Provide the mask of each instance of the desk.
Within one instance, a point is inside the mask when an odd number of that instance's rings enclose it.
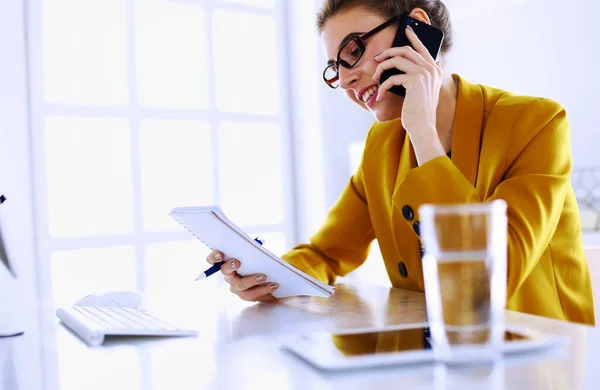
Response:
[[[494,370],[449,371],[434,364],[359,371],[342,374],[321,373],[294,356],[278,348],[274,335],[292,332],[318,330],[339,330],[426,321],[424,294],[377,286],[358,288],[338,284],[336,294],[330,300],[305,297],[292,298],[272,304],[248,304],[227,292],[198,291],[197,302],[205,302],[204,310],[184,312],[171,304],[172,315],[178,313],[178,320],[191,324],[201,331],[199,337],[179,339],[114,339],[97,348],[89,348],[56,321],[51,309],[42,305],[42,315],[52,325],[39,336],[34,331],[0,345],[0,352],[12,359],[12,364],[3,364],[0,355],[0,378],[16,377],[20,390],[167,389],[384,389],[388,388],[429,389],[475,388],[498,389],[598,389],[600,385],[600,328],[581,326],[507,311],[507,323],[534,327],[540,330],[572,337],[572,343],[562,352],[507,359]],[[14,390],[10,387],[3,388],[0,379],[0,390]]]

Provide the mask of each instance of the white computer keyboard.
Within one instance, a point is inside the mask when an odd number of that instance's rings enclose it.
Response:
[[[68,308],[59,308],[56,313],[57,317],[70,328],[90,346],[96,346],[102,344],[106,336],[196,336],[198,331],[180,328],[163,320],[156,315],[139,308],[117,307],[77,306]]]

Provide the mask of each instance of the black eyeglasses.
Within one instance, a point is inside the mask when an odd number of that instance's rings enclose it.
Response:
[[[340,65],[347,69],[354,67],[359,62],[365,51],[366,45],[365,41],[372,36],[382,30],[394,23],[398,22],[403,18],[399,17],[394,17],[366,33],[359,36],[352,37],[343,42],[338,52],[336,61],[329,64],[325,69],[323,73],[323,79],[328,86],[334,89],[339,86],[339,67]]]

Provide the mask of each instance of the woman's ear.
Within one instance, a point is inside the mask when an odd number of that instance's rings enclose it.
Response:
[[[409,16],[415,19],[428,24],[431,25],[431,21],[428,15],[423,9],[419,8],[415,8],[410,12]]]

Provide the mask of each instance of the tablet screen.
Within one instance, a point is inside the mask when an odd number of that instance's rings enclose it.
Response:
[[[431,348],[429,327],[419,327],[406,329],[348,334],[329,334],[334,348],[344,356],[353,356],[370,355],[380,353],[392,353],[429,350]],[[505,331],[505,342],[530,340],[528,336],[510,331]]]

